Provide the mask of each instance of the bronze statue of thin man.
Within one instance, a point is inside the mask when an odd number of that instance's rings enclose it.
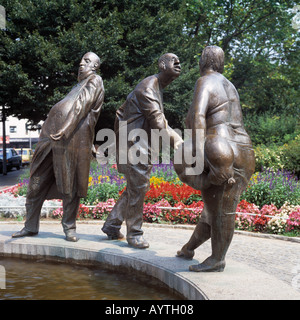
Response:
[[[159,73],[148,77],[141,81],[128,96],[125,102],[119,109],[116,114],[115,130],[117,145],[117,157],[118,171],[126,176],[127,184],[126,188],[110,213],[102,229],[103,232],[107,234],[109,239],[119,239],[123,237],[120,231],[121,226],[124,220],[126,221],[127,231],[127,241],[130,246],[141,249],[148,248],[149,244],[143,237],[142,223],[143,221],[143,205],[146,192],[149,190],[150,182],[150,174],[152,169],[151,158],[151,129],[166,130],[168,142],[176,149],[182,144],[183,140],[174,130],[170,128],[164,114],[163,105],[163,89],[167,86],[180,75],[181,69],[179,58],[175,54],[167,53],[160,57],[158,63],[159,69]],[[146,163],[131,163],[129,151],[137,144],[139,144],[140,153],[145,154],[148,159]],[[119,145],[120,123],[126,123],[128,138],[126,136],[127,145]],[[141,136],[136,139],[128,137],[136,129],[141,129],[147,133],[147,141]],[[128,158],[127,163],[122,165],[119,155],[121,151],[126,153]]]

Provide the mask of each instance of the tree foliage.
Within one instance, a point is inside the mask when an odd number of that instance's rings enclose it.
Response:
[[[186,114],[192,99],[195,81],[199,77],[198,62],[202,49],[208,45],[219,45],[224,49],[226,58],[225,75],[232,81],[239,91],[243,110],[248,115],[269,112],[280,115],[285,111],[296,114],[299,110],[299,57],[297,53],[299,46],[299,36],[296,29],[292,28],[291,21],[294,14],[291,9],[296,5],[296,1],[288,0],[242,0],[184,0],[51,0],[47,1],[31,0],[0,0],[0,4],[6,8],[6,29],[0,31],[0,105],[6,106],[6,114],[31,119],[34,123],[44,119],[53,104],[63,97],[76,82],[79,61],[84,53],[92,51],[98,54],[102,60],[101,73],[106,91],[104,109],[100,118],[99,127],[113,127],[115,110],[123,103],[127,95],[141,79],[157,71],[157,60],[164,52],[172,52],[178,55],[182,64],[182,74],[165,91],[165,111],[170,125],[176,128],[182,128]]]

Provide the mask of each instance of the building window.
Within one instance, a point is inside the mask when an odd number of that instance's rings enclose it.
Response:
[[[9,129],[10,133],[16,133],[17,131],[17,127],[15,126],[10,126]]]

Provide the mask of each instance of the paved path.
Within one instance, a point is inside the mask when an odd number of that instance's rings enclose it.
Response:
[[[70,243],[64,240],[64,236],[60,222],[42,222],[38,236],[19,239],[10,239],[11,234],[23,227],[23,223],[16,223],[0,222],[0,250],[12,244],[19,245],[26,243],[56,245],[56,246],[78,248],[100,252],[117,252],[122,256],[133,257],[147,263],[164,268],[183,277],[200,288],[205,294],[208,299],[224,299],[228,300],[241,299],[248,299],[252,300],[259,299],[293,299],[300,300],[300,238],[290,241],[270,237],[259,237],[251,236],[240,233],[235,234],[227,255],[225,272],[219,273],[196,273],[187,271],[190,264],[198,264],[210,255],[211,249],[209,241],[198,248],[193,261],[188,261],[175,257],[176,252],[190,237],[193,227],[170,227],[148,224],[144,224],[145,238],[150,242],[150,248],[146,250],[141,250],[130,248],[125,241],[108,241],[105,234],[101,230],[102,222],[94,221],[88,223],[78,222],[77,231],[81,239],[76,243]],[[124,226],[122,232],[126,232]]]
[[[19,170],[16,170],[15,168],[8,172],[7,171],[7,175],[2,175],[4,174],[0,173],[0,190],[5,188],[11,186],[15,185],[19,183],[19,179],[22,174],[24,174],[27,167],[23,167]]]
[[[287,240],[287,237],[274,237],[266,235],[262,236],[251,236],[250,233],[237,231],[234,236],[230,247],[227,254],[227,259],[231,259],[237,261],[273,276],[289,285],[291,285],[299,278],[297,287],[300,294],[300,238]],[[193,230],[174,229],[170,228],[164,228],[162,234],[164,243],[172,244],[175,247],[179,249],[187,242]],[[209,240],[196,250],[196,254],[199,251],[204,253],[208,256],[211,252],[211,244]],[[153,237],[159,237],[159,229],[154,232],[150,229],[149,235],[147,238],[150,242],[155,239]],[[145,232],[147,235],[147,230],[145,227]],[[298,278],[296,277],[298,273]]]

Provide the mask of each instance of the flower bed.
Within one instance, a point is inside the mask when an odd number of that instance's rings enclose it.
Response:
[[[257,232],[264,232],[276,234],[300,235],[300,224],[299,183],[284,171],[280,176],[280,172],[273,173],[269,170],[264,173],[257,173],[252,177],[247,190],[242,196],[237,208],[236,220],[236,229]],[[188,224],[196,224],[204,207],[200,192],[180,182],[171,165],[155,165],[151,174],[150,188],[146,195],[143,214],[144,222],[155,223]],[[123,176],[117,172],[116,166],[98,166],[94,164],[91,168],[90,174],[88,196],[81,201],[77,219],[105,219],[126,186],[126,181]],[[20,184],[5,191],[17,197],[26,194],[26,186],[29,179],[23,179]],[[289,203],[287,202],[282,203],[282,196],[278,197],[278,185],[282,180]],[[52,211],[51,216],[55,218],[61,218],[63,209],[59,208]],[[272,187],[276,189],[273,203],[272,201]],[[247,201],[252,197],[255,201]],[[269,182],[269,187],[264,185]],[[261,188],[263,192],[259,192]],[[275,205],[278,203],[283,205]]]
[[[256,172],[251,178],[250,182],[246,191],[241,195],[241,199],[244,199],[250,203],[254,203],[261,208],[264,204],[273,204],[278,207],[281,207],[287,200],[291,205],[296,205],[300,204],[300,186],[299,182],[295,176],[289,172],[284,170],[279,170],[275,171],[270,169],[266,169],[261,172]]]
[[[275,234],[283,234],[291,232],[296,235],[300,235],[300,205],[298,206],[289,205],[287,202],[279,209],[274,205],[265,205],[260,209],[254,204],[249,203],[243,199],[238,205],[237,209],[236,222],[236,229],[241,230],[251,231],[258,232],[263,232]]]

